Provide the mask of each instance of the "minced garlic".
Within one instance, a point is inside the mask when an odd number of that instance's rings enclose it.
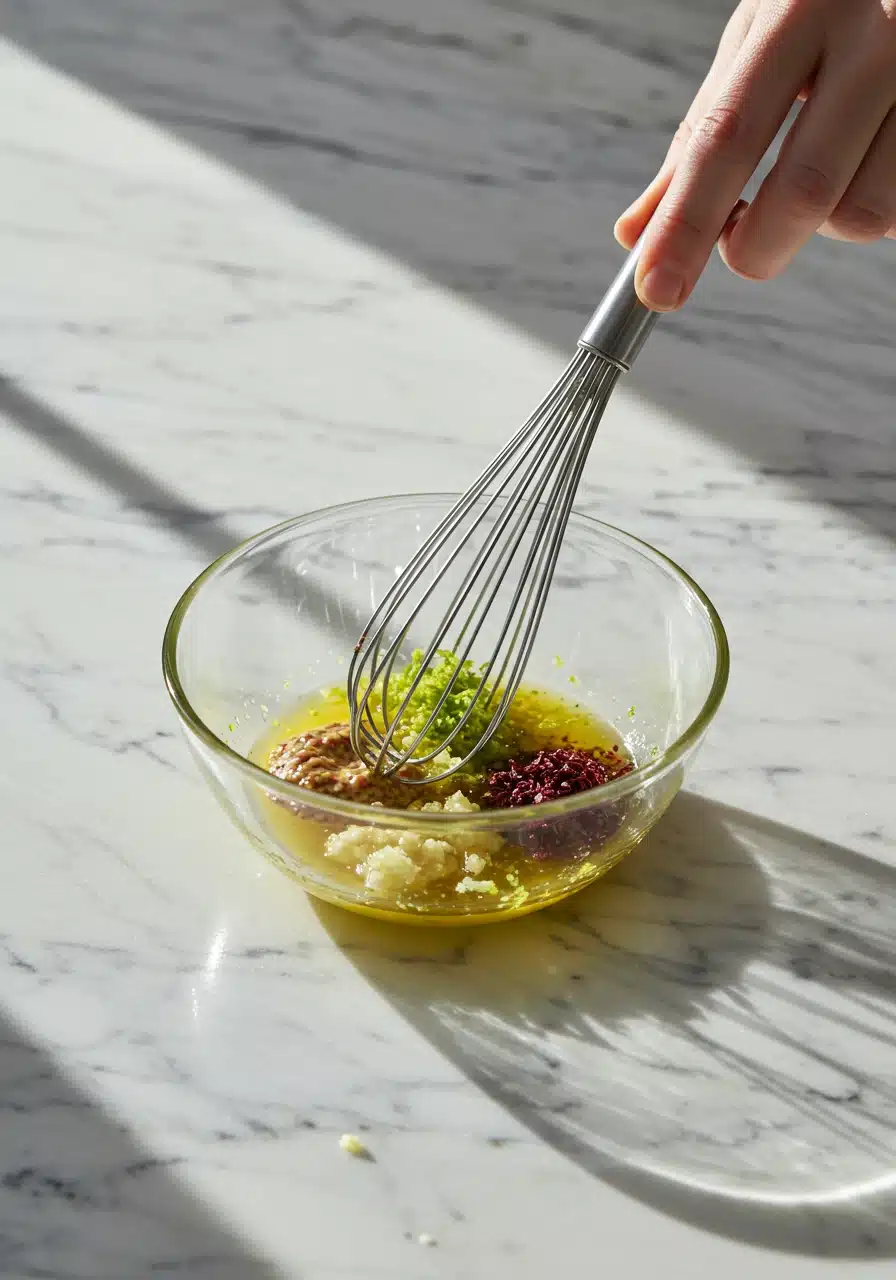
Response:
[[[456,886],[456,892],[461,893],[479,893],[496,895],[499,891],[497,886],[493,880],[483,880],[479,881],[475,880],[471,877],[467,876],[462,879]]]
[[[353,825],[328,837],[325,848],[326,856],[353,870],[363,880],[367,889],[379,895],[392,895],[423,887],[457,874],[461,869],[468,874],[460,884],[492,884],[470,880],[470,875],[480,875],[505,843],[500,835],[486,831],[460,831],[455,833],[449,828],[436,839],[421,832]],[[425,812],[476,813],[479,807],[459,791],[442,802],[430,802],[423,807]],[[495,888],[462,888],[458,884],[458,892],[497,892]]]

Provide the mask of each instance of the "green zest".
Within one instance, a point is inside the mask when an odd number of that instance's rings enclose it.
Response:
[[[451,690],[416,753],[433,748],[448,738],[475,702],[469,718],[447,747],[452,757],[464,758],[474,750],[488,728],[500,699],[496,691],[487,685],[477,697],[484,670],[468,660],[459,664],[456,655],[447,649],[436,654],[421,679],[401,717],[402,745],[408,746],[424,728],[453,677],[457,673]],[[389,712],[394,715],[421,670],[425,653],[417,649],[406,667],[391,678],[389,685]],[[477,756],[477,764],[485,765],[494,760],[507,758],[515,749],[517,735],[505,720],[491,740]]]

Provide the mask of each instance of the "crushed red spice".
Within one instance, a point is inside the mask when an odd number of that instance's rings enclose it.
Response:
[[[588,750],[565,746],[546,749],[526,758],[511,761],[501,768],[490,772],[484,802],[488,808],[523,808],[591,790],[630,773],[634,767],[632,761],[618,754],[618,743],[609,750]],[[554,859],[577,861],[590,856],[617,832],[625,818],[626,802],[620,801],[551,821],[521,821],[518,829],[506,835],[537,860]]]
[[[562,746],[539,751],[532,757],[510,761],[504,766],[489,773],[485,804],[491,808],[512,808],[539,804],[590,790],[630,773],[633,768],[632,762],[617,754],[615,749],[608,751],[590,751],[572,747]]]

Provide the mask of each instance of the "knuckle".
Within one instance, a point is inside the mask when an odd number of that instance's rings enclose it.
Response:
[[[741,112],[735,108],[723,105],[716,105],[705,113],[695,125],[692,132],[691,145],[701,156],[738,146],[742,142],[744,133],[744,118]]]
[[[822,168],[808,163],[790,162],[782,167],[780,175],[780,185],[787,203],[803,213],[823,215],[829,212],[837,203],[838,190],[833,180]]]
[[[893,213],[862,205],[850,198],[841,200],[830,216],[829,223],[837,234],[845,239],[856,241],[871,241],[884,238],[894,224],[894,217]]]
[[[692,129],[689,121],[685,118],[678,126],[673,137],[673,145],[686,145],[692,134]]]
[[[664,240],[666,237],[694,241],[703,238],[704,230],[696,219],[686,210],[679,208],[671,208],[660,213],[661,230]]]

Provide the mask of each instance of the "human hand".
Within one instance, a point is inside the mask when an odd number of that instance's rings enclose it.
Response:
[[[896,0],[742,0],[726,27],[712,66],[653,181],[616,223],[616,238],[629,249],[645,230],[636,283],[642,302],[656,310],[673,310],[688,298],[718,239],[724,261],[738,276],[763,280],[779,274],[814,232],[857,243],[896,236]],[[738,198],[797,99],[805,103],[785,139],[776,162],[749,207]]]

